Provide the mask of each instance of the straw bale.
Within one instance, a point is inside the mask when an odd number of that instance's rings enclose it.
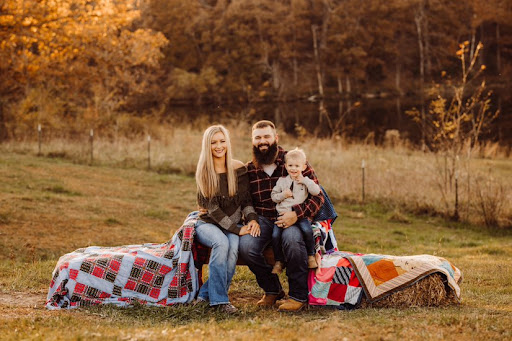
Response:
[[[395,308],[445,306],[457,304],[458,302],[453,291],[445,283],[443,276],[437,273],[435,273],[422,279],[411,286],[394,293],[375,302],[371,303],[364,297],[359,308]]]

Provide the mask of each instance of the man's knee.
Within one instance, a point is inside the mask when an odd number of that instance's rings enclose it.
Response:
[[[282,235],[282,239],[283,243],[295,243],[303,241],[303,238],[302,233],[298,227],[294,225],[291,226],[285,229],[283,229]]]

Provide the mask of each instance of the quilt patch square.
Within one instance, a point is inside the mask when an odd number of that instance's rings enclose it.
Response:
[[[332,283],[330,287],[329,294],[328,292],[327,298],[334,301],[342,303],[346,302],[345,301],[345,295],[347,290],[347,286],[345,285],[340,284]]]
[[[346,267],[337,267],[333,277],[333,283],[342,284],[343,284],[347,285],[349,282],[353,271],[352,268]]]

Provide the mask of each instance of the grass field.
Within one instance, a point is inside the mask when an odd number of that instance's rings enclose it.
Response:
[[[200,339],[227,338],[239,340],[258,339],[272,340],[277,339],[306,340],[320,339],[375,340],[414,339],[481,339],[512,339],[512,233],[508,230],[490,230],[479,226],[448,222],[438,217],[413,216],[399,209],[389,210],[380,204],[369,203],[364,206],[339,202],[335,205],[341,216],[334,226],[340,247],[349,251],[405,255],[426,253],[442,256],[450,260],[464,272],[461,305],[438,308],[379,309],[362,309],[348,312],[314,308],[299,313],[289,314],[257,309],[254,304],[262,294],[250,272],[244,267],[238,267],[230,293],[233,304],[241,309],[235,316],[224,316],[206,308],[187,306],[163,308],[139,307],[121,309],[107,306],[69,311],[49,311],[43,307],[53,268],[59,256],[80,247],[95,245],[109,246],[150,242],[163,243],[180,225],[187,213],[195,208],[195,186],[193,177],[122,168],[106,165],[93,167],[61,159],[6,152],[0,155],[0,334],[2,339],[115,339],[137,340],[156,339]]]

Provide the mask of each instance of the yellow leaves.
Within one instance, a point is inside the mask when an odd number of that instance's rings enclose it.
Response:
[[[486,65],[481,65],[480,69],[482,70],[482,71],[486,69]]]
[[[260,96],[258,97],[265,97],[267,94],[267,92],[263,90],[261,91],[260,91],[258,95]]]
[[[16,21],[14,16],[12,15],[0,15],[0,26],[10,26],[14,25]]]
[[[25,17],[22,22],[21,24],[26,27],[31,26],[33,24],[34,18],[33,18],[29,16],[30,17]]]
[[[456,55],[460,57],[461,56],[464,54],[464,50],[462,49],[458,50],[458,52],[457,50]]]
[[[445,77],[447,73],[447,72],[443,70],[441,73],[441,77]]]

